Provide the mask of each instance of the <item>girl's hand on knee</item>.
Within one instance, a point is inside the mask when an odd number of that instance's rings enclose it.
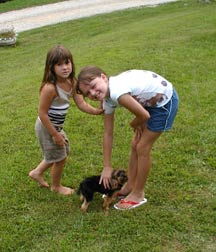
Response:
[[[143,128],[143,127],[138,127],[135,131],[136,139],[137,137],[139,143],[140,140],[144,129]]]
[[[134,148],[135,149],[140,140],[144,129],[141,127],[139,127],[135,129],[134,132],[134,137],[132,141],[132,148]]]

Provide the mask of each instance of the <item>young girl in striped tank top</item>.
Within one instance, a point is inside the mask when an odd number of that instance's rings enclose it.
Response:
[[[38,117],[35,126],[35,131],[40,143],[43,155],[43,159],[36,168],[30,171],[29,176],[34,180],[38,182],[41,187],[49,187],[49,184],[44,180],[43,173],[51,167],[51,191],[66,195],[73,194],[74,190],[61,184],[61,178],[66,160],[69,153],[69,141],[63,129],[64,122],[69,108],[69,99],[72,98],[80,110],[90,114],[97,115],[102,113],[102,109],[98,109],[85,102],[84,98],[76,93],[74,88],[75,84],[75,68],[72,55],[68,49],[61,45],[58,45],[49,50],[47,55],[43,79],[40,89],[40,95],[38,113]]]

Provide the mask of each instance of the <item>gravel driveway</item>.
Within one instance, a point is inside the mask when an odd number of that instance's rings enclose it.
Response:
[[[173,2],[177,0],[112,0],[71,0],[57,3],[23,9],[21,10],[8,12],[0,14],[0,28],[9,25],[13,25],[16,31],[16,32],[20,32],[40,27],[54,24],[62,22],[81,18],[103,13],[107,13],[119,10],[141,6],[152,6],[160,4],[167,2]]]

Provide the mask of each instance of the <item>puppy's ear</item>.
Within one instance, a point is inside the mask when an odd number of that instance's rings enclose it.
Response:
[[[121,176],[125,176],[126,175],[126,171],[122,169],[119,169],[116,175],[119,177]]]
[[[112,180],[113,179],[117,179],[119,176],[119,170],[118,169],[116,170],[117,169],[113,170],[112,174],[111,175]]]

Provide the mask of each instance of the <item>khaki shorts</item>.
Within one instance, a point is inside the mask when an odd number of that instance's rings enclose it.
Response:
[[[61,134],[65,137],[67,144],[64,146],[63,147],[56,144],[54,142],[51,135],[49,134],[48,130],[44,127],[39,118],[36,120],[35,127],[35,131],[40,143],[40,144],[44,158],[44,160],[48,163],[53,163],[58,162],[66,158],[69,154],[70,150],[68,138],[63,130],[60,131]]]

